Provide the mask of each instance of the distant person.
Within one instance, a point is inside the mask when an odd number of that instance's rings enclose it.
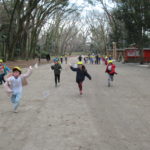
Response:
[[[66,54],[65,57],[65,62],[67,65],[67,59],[68,59]]]
[[[110,55],[109,54],[108,60],[112,60],[112,56]]]
[[[88,61],[90,61],[90,54],[88,54]]]
[[[88,60],[88,59],[85,55],[84,60],[85,65],[86,64]]]
[[[79,61],[82,61],[82,57],[81,54],[78,58]]]
[[[104,60],[106,66],[107,64],[108,66],[108,60],[109,62],[107,55]]]
[[[51,66],[51,69],[54,70],[55,83],[55,87],[57,87],[57,84],[60,83],[60,76],[62,68],[58,61],[58,59],[57,59],[55,60],[54,61],[54,65]]]
[[[85,76],[89,78],[90,81],[92,79],[90,75],[88,73],[85,67],[82,62],[79,61],[77,64],[78,64],[78,68],[75,68],[70,65],[70,69],[73,71],[77,72],[76,75],[76,81],[78,85],[80,93],[81,96],[83,93],[83,81],[85,80]]]
[[[27,85],[27,81],[26,79],[31,75],[32,71],[32,67],[30,65],[28,72],[26,74],[22,74],[22,72],[21,68],[17,66],[18,67],[14,67],[12,71],[12,75],[9,77],[8,78],[6,81],[5,85],[4,85],[6,90],[10,95],[11,93],[11,101],[13,105],[13,109],[16,114],[17,110],[17,109],[20,103],[20,102],[22,95],[22,90],[24,85]]]
[[[114,65],[112,60],[110,60],[109,59],[108,64],[106,68],[106,71],[105,71],[108,75],[108,87],[112,86],[111,85],[111,82],[115,81],[114,80],[114,74],[117,74],[115,70],[116,68],[116,66]]]
[[[49,54],[47,54],[46,57],[47,62],[51,61],[49,60],[51,59]]]
[[[102,56],[98,55],[98,64],[102,63],[101,62],[101,57]]]
[[[97,54],[95,57],[95,64],[99,64],[99,56]]]
[[[63,56],[60,57],[61,65],[63,62]]]
[[[58,62],[61,60],[57,57],[59,56],[56,56],[53,60],[54,64],[56,61]]]
[[[93,55],[91,55],[90,58],[90,64],[94,64],[94,60],[95,56]]]
[[[4,76],[9,72],[11,72],[11,69],[9,68],[4,64],[3,65],[3,61],[4,60],[0,59],[0,84],[5,83],[5,81]]]

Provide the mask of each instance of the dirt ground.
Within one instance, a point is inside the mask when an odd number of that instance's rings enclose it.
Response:
[[[14,66],[18,66],[18,64],[21,68],[25,68],[31,65],[33,66],[34,64],[38,63],[40,65],[49,63],[45,60],[47,59],[42,59],[41,58],[40,63],[39,63],[38,59],[33,59],[31,60],[27,60],[29,61],[23,60],[9,61],[8,61],[5,63],[8,67],[13,68]]]
[[[92,77],[92,81],[86,79],[84,83],[84,94],[80,96],[75,80],[75,73],[71,71],[68,65],[62,64],[63,68],[61,76],[61,84],[55,89],[54,76],[49,64],[39,66],[39,68],[33,70],[33,74],[29,79],[29,85],[24,88],[23,95],[20,106],[17,113],[12,113],[12,106],[2,86],[0,86],[0,150],[150,150],[150,93],[149,91],[150,87],[149,82],[150,84],[150,69],[134,65],[122,64],[117,63],[117,69],[118,75],[116,76],[112,87],[107,87],[107,75],[104,73],[105,69],[105,65],[86,65],[88,70]],[[75,58],[70,58],[70,62],[74,63],[78,60]]]

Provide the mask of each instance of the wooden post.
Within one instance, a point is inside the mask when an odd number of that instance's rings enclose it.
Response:
[[[116,61],[117,55],[116,46],[116,42],[112,42],[113,46],[113,59],[115,59]]]

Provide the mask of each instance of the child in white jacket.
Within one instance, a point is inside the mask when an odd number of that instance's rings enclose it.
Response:
[[[30,65],[29,69],[26,74],[22,74],[21,68],[19,67],[15,67],[12,69],[13,73],[12,71],[12,76],[9,77],[6,81],[5,85],[4,85],[7,92],[10,93],[11,93],[11,101],[13,105],[14,112],[17,112],[17,109],[19,105],[22,94],[22,87],[25,85],[27,85],[27,81],[26,79],[31,75],[32,71],[32,67]]]

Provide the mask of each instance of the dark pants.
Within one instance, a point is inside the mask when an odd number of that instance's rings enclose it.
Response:
[[[55,84],[56,86],[59,81],[60,83],[60,74],[55,74]]]
[[[97,58],[95,63],[98,64],[99,64],[99,62]]]
[[[3,81],[5,84],[5,79],[4,78],[5,74],[1,74],[0,77],[0,83],[1,85]]]
[[[113,83],[114,78],[114,74],[108,74],[108,87],[110,87],[111,83],[112,81]]]
[[[59,59],[61,60],[61,63],[63,63],[63,58]]]
[[[67,65],[67,58],[65,58],[65,61]]]
[[[78,82],[78,86],[80,91],[82,91],[82,82]]]

